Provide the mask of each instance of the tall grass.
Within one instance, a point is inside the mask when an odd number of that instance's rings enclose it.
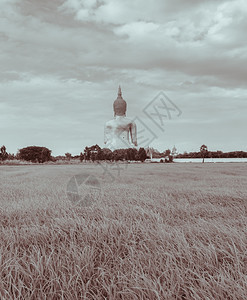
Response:
[[[102,167],[94,165],[30,166],[0,166],[1,211],[0,216],[1,235],[0,258],[0,299],[240,299],[247,299],[247,195],[246,186],[247,164],[206,164],[202,165],[186,164],[139,164],[131,165],[118,176],[114,173],[115,181],[111,182],[112,178],[103,174]],[[72,176],[79,173],[94,174],[101,183],[101,198],[96,200],[90,207],[73,206],[66,196],[66,184]]]

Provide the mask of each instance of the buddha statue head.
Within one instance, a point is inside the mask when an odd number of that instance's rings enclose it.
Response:
[[[116,100],[115,100],[113,105],[114,111],[114,116],[125,116],[126,114],[127,104],[126,102],[122,97],[121,87],[119,85],[118,92],[118,96]]]

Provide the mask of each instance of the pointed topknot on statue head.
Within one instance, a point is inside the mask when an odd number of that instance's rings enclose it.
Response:
[[[125,116],[126,114],[127,105],[126,101],[122,98],[122,94],[120,85],[119,84],[118,92],[118,96],[116,100],[115,100],[113,105],[114,111],[115,116]]]

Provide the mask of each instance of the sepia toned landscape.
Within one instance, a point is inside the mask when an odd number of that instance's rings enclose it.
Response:
[[[165,164],[145,163],[127,164],[119,164],[120,168],[110,168],[111,163],[104,166],[94,163],[83,163],[75,165],[46,165],[0,166],[0,189],[1,193],[0,214],[1,245],[0,254],[0,299],[7,299],[247,299],[247,190],[247,163]],[[100,196],[95,197],[93,186],[89,186],[86,194],[92,194],[90,205],[86,206],[70,202],[67,191],[68,183],[77,174],[84,176],[93,176],[100,184]],[[78,191],[82,195],[87,187],[82,185]]]
[[[124,0],[1,0],[0,19],[0,268],[0,300],[247,300],[247,150],[246,137],[247,53],[246,32],[247,0],[198,1],[194,0]]]

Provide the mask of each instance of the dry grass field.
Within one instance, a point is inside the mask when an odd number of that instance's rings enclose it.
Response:
[[[129,164],[127,168],[123,165],[119,176],[117,170],[110,169],[111,176],[98,164],[0,166],[0,299],[156,299],[247,299],[247,164],[242,163],[196,164],[173,163],[175,164]],[[90,206],[77,205],[68,198],[66,192],[68,182],[75,174],[94,175],[100,183],[101,191],[96,198],[93,188],[88,187],[86,194],[92,194]],[[78,193],[83,194],[86,188],[83,184]]]

